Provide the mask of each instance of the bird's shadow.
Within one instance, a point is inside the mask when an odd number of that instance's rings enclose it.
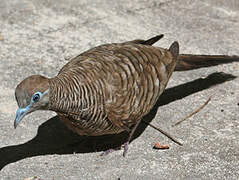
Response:
[[[27,158],[41,155],[58,154],[86,153],[93,152],[97,152],[102,151],[119,146],[125,141],[129,134],[123,132],[123,133],[116,135],[108,135],[96,137],[90,137],[80,136],[74,133],[67,129],[56,115],[39,126],[37,134],[33,139],[23,144],[22,144],[0,148],[0,170],[5,166],[11,163]],[[236,77],[230,74],[220,73],[213,73],[206,78],[202,79],[201,78],[178,86],[167,89],[160,97],[157,103],[147,116],[144,117],[144,121],[151,122],[154,117],[155,117],[157,110],[160,106],[165,105],[176,100],[181,99],[187,96],[192,94],[209,88],[213,86],[236,78]],[[147,126],[142,122],[137,129],[134,137],[132,138],[134,139],[141,135]]]

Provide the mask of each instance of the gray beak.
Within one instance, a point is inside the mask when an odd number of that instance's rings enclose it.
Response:
[[[16,128],[20,122],[24,117],[27,113],[28,114],[30,108],[28,106],[25,108],[19,108],[16,113],[16,118],[14,122],[14,127],[16,130]]]

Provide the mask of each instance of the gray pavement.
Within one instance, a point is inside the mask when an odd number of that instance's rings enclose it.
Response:
[[[67,129],[52,112],[37,112],[27,116],[15,131],[13,125],[17,107],[14,96],[14,91],[17,84],[26,77],[33,74],[41,74],[52,78],[68,60],[67,59],[97,45],[112,42],[120,42],[137,38],[147,38],[164,32],[165,37],[155,45],[167,48],[176,39],[180,44],[180,53],[239,55],[239,0],[203,0],[199,1],[189,0],[134,0],[130,1],[124,0],[113,1],[101,0],[20,0],[0,0],[0,130],[0,179],[18,180],[31,179],[35,176],[45,180],[63,180],[96,179],[110,180],[149,179],[239,179],[239,90],[239,63],[234,63],[207,68],[184,72],[174,72],[167,89],[156,106],[145,119],[167,131],[172,134],[184,144],[182,147],[177,145],[152,128],[141,125],[135,138],[129,146],[129,151],[126,157],[122,157],[122,151],[115,152],[105,157],[100,157],[100,152],[112,144],[116,145],[123,141],[125,135],[88,138],[78,136]],[[204,103],[211,95],[212,99],[204,109],[178,126],[172,127],[175,122],[185,117]],[[156,150],[152,149],[154,142],[171,145],[169,150]]]

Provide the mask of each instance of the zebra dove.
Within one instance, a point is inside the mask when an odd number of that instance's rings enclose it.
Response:
[[[175,42],[167,49],[151,46],[157,41],[164,36],[160,35],[147,40],[135,40],[122,43],[105,44],[91,49],[77,56],[69,61],[60,71],[56,77],[49,78],[39,75],[35,75],[28,77],[24,80],[16,87],[15,96],[19,107],[14,124],[15,129],[25,115],[38,110],[48,110],[55,111],[66,126],[80,135],[92,136],[96,136],[108,134],[116,134],[126,130],[130,133],[127,142],[123,144],[124,150],[124,157],[128,148],[128,144],[142,118],[152,109],[159,97],[163,92],[175,68],[178,70],[185,70],[219,64],[216,60],[221,58],[224,63],[234,60],[235,58],[227,56],[211,56],[179,55],[179,44]]]

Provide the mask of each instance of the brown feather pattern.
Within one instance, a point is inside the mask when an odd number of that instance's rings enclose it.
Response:
[[[108,44],[96,47],[74,58],[62,68],[58,75],[49,81],[50,90],[49,103],[49,109],[57,112],[60,117],[67,125],[71,129],[82,135],[89,135],[94,136],[98,135],[119,133],[130,128],[138,122],[143,116],[149,112],[156,102],[159,96],[164,90],[176,64],[176,60],[170,51],[165,49],[129,42],[118,44]]]

